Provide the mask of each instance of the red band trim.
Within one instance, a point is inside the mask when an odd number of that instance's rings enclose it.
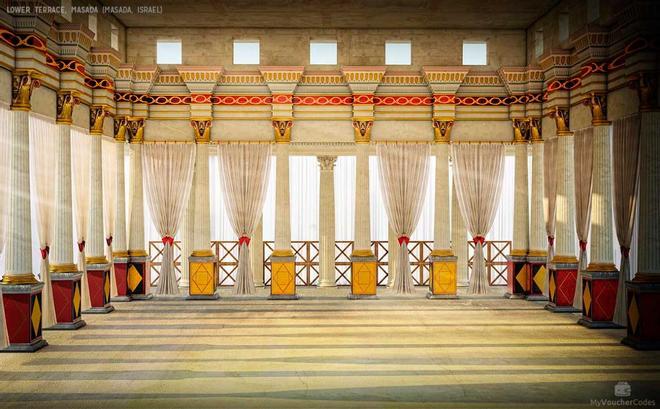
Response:
[[[587,242],[582,240],[579,241],[579,246],[582,252],[585,252],[587,248]]]
[[[547,238],[549,246],[554,246],[554,236],[548,236]]]
[[[410,239],[408,236],[404,235],[403,235],[399,237],[398,238],[398,242],[400,246],[405,242],[407,246],[408,243],[409,245]]]
[[[630,252],[630,248],[623,246],[620,247],[622,257],[629,258]]]
[[[170,244],[168,245],[173,246],[174,242],[174,238],[170,236],[164,236],[162,239],[162,243],[165,245]]]
[[[48,257],[49,253],[49,246],[47,246],[45,247],[40,249],[41,253],[41,255],[42,259],[46,259]]]
[[[240,236],[238,242],[239,247],[244,244],[247,246],[249,246],[250,242],[250,238],[247,236]]]
[[[107,246],[111,246],[111,245],[113,241],[113,237],[111,236],[107,238],[106,237],[106,242]]]
[[[82,241],[77,243],[78,245],[79,252],[83,252],[85,248],[85,244],[86,244],[85,240]]]
[[[483,245],[485,242],[485,237],[481,236],[477,236],[473,237],[473,242],[474,240],[475,244],[479,244]]]

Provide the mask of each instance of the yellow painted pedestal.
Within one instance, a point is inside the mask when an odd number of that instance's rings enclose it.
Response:
[[[216,293],[217,271],[217,261],[215,256],[189,256],[189,295],[187,299],[199,300],[218,299],[219,295]]]
[[[377,262],[375,256],[351,256],[351,292],[348,297],[350,299],[375,298],[377,294]]]
[[[457,293],[457,280],[456,276],[457,266],[457,257],[452,255],[440,256],[432,256],[430,257],[432,264],[431,275],[429,281],[429,291],[427,294],[427,298],[432,299],[454,299],[458,298]]]
[[[281,256],[271,256],[271,294],[269,299],[280,300],[284,299],[289,300],[298,299],[299,297],[296,293],[296,283],[295,258],[293,255]]]

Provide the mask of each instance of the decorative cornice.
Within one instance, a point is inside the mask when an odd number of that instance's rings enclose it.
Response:
[[[434,94],[453,95],[458,91],[458,89],[463,82],[469,71],[469,69],[464,67],[435,67],[430,66],[422,68],[424,77],[431,90]]]
[[[381,82],[385,73],[385,66],[366,67],[346,66],[341,68],[345,80],[354,95],[357,94],[373,94],[378,86]]]
[[[195,138],[195,142],[199,144],[209,143],[211,138],[210,135],[212,124],[212,118],[193,118],[190,122],[192,127],[194,131]]]
[[[177,67],[180,78],[186,85],[189,91],[194,94],[211,94],[213,91],[224,71],[222,67],[207,67],[183,66]]]
[[[370,135],[373,124],[373,118],[369,117],[354,117],[352,120],[352,125],[354,129],[354,133],[355,143],[361,144],[362,143],[369,143],[371,139]]]
[[[269,89],[273,95],[279,94],[292,95],[296,87],[300,81],[305,67],[299,66],[293,66],[291,67],[261,67],[260,72]]]
[[[57,114],[56,123],[61,124],[72,124],[72,116],[74,107],[80,103],[80,99],[77,92],[73,91],[61,91],[57,93]]]
[[[24,110],[28,111],[31,110],[31,103],[30,101],[33,90],[41,85],[40,79],[41,75],[35,70],[18,70],[13,73],[12,90],[12,97],[11,110]]]

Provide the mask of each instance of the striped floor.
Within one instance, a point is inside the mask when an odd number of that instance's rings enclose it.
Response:
[[[239,300],[229,297],[216,301],[155,301],[114,304],[118,311],[108,315],[86,315],[87,327],[75,332],[44,332],[50,346],[34,354],[0,354],[0,407],[33,408],[354,408],[477,408],[558,408],[595,407],[591,400],[615,399],[614,384],[627,381],[633,390],[630,399],[654,399],[660,407],[660,352],[638,352],[620,344],[624,330],[590,330],[575,324],[577,316],[543,311],[543,304],[492,297],[485,299],[425,300],[422,288],[414,298],[397,298],[383,290],[379,300],[346,300],[347,289],[302,289],[303,299],[296,301]]]

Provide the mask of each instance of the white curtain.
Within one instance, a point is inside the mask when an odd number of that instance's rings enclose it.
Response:
[[[395,277],[393,287],[398,294],[410,294],[414,292],[414,283],[412,278],[407,244],[418,223],[422,210],[428,182],[430,148],[429,144],[378,144],[377,149],[382,196],[391,228],[397,236],[399,246],[398,250]]]
[[[117,297],[117,291],[113,259],[112,253],[113,249],[112,244],[115,226],[117,190],[116,192],[117,178],[117,168],[116,153],[117,145],[113,138],[103,137],[102,142],[102,158],[103,180],[103,199],[104,232],[106,243],[106,256],[110,263],[111,269],[110,271],[111,275],[110,279],[111,285],[111,297]]]
[[[89,295],[89,288],[86,271],[85,254],[85,245],[86,235],[89,217],[90,195],[91,140],[91,137],[87,131],[72,127],[71,136],[72,179],[73,185],[73,204],[74,226],[76,233],[76,239],[78,250],[78,269],[83,272],[81,283],[81,305],[83,311],[92,307]]]
[[[556,199],[557,177],[556,162],[555,158],[557,149],[557,138],[545,140],[544,147],[544,209],[546,233],[548,240],[547,262],[550,263],[554,257],[554,239],[556,219]]]
[[[575,202],[576,208],[575,217],[576,231],[579,242],[579,260],[577,277],[573,303],[573,307],[580,310],[582,307],[582,271],[586,270],[588,264],[587,245],[590,228],[591,200],[592,196],[593,176],[593,128],[589,127],[575,132],[574,165],[575,195]]]
[[[0,149],[0,256],[3,256],[5,247],[9,199],[9,149],[5,148]],[[9,147],[9,138],[12,131],[11,126],[11,112],[6,105],[0,103],[0,123],[4,124],[0,129],[0,146]],[[3,349],[9,345],[9,341],[4,310],[4,306],[2,294],[2,285],[0,285],[0,349]]]
[[[57,136],[57,125],[50,119],[31,113],[29,120],[30,167],[32,203],[35,209],[35,219],[39,241],[39,245],[41,257],[40,266],[40,277],[44,285],[42,292],[42,324],[45,329],[56,324],[56,319],[51,280],[48,270],[49,266],[49,252],[52,241],[52,235],[54,220],[55,192],[56,162]]]
[[[250,240],[259,222],[263,209],[269,177],[271,153],[271,145],[261,144],[224,144],[218,146],[219,168],[220,177],[226,211],[235,234],[239,237],[239,253],[238,270],[234,290],[237,295],[253,294],[255,291],[250,259],[249,246]]]
[[[483,251],[485,236],[492,226],[501,194],[504,165],[505,147],[500,144],[453,144],[451,149],[454,166],[453,176],[460,208],[469,231],[475,243],[475,248],[473,270],[469,290],[469,294],[486,294],[489,284]]]
[[[157,294],[162,295],[178,295],[178,286],[175,273],[173,251],[174,238],[179,228],[190,192],[194,170],[195,144],[152,144],[143,146],[142,153],[142,158],[144,177],[144,184],[146,188],[148,205],[153,221],[161,236],[164,246],[163,257]]]
[[[612,155],[613,181],[614,217],[617,238],[621,249],[621,262],[619,270],[619,277],[616,303],[613,321],[622,326],[627,326],[625,282],[631,277],[630,258],[630,252],[634,229],[638,203],[639,179],[640,135],[640,123],[638,114],[614,121],[613,128],[613,150]]]

